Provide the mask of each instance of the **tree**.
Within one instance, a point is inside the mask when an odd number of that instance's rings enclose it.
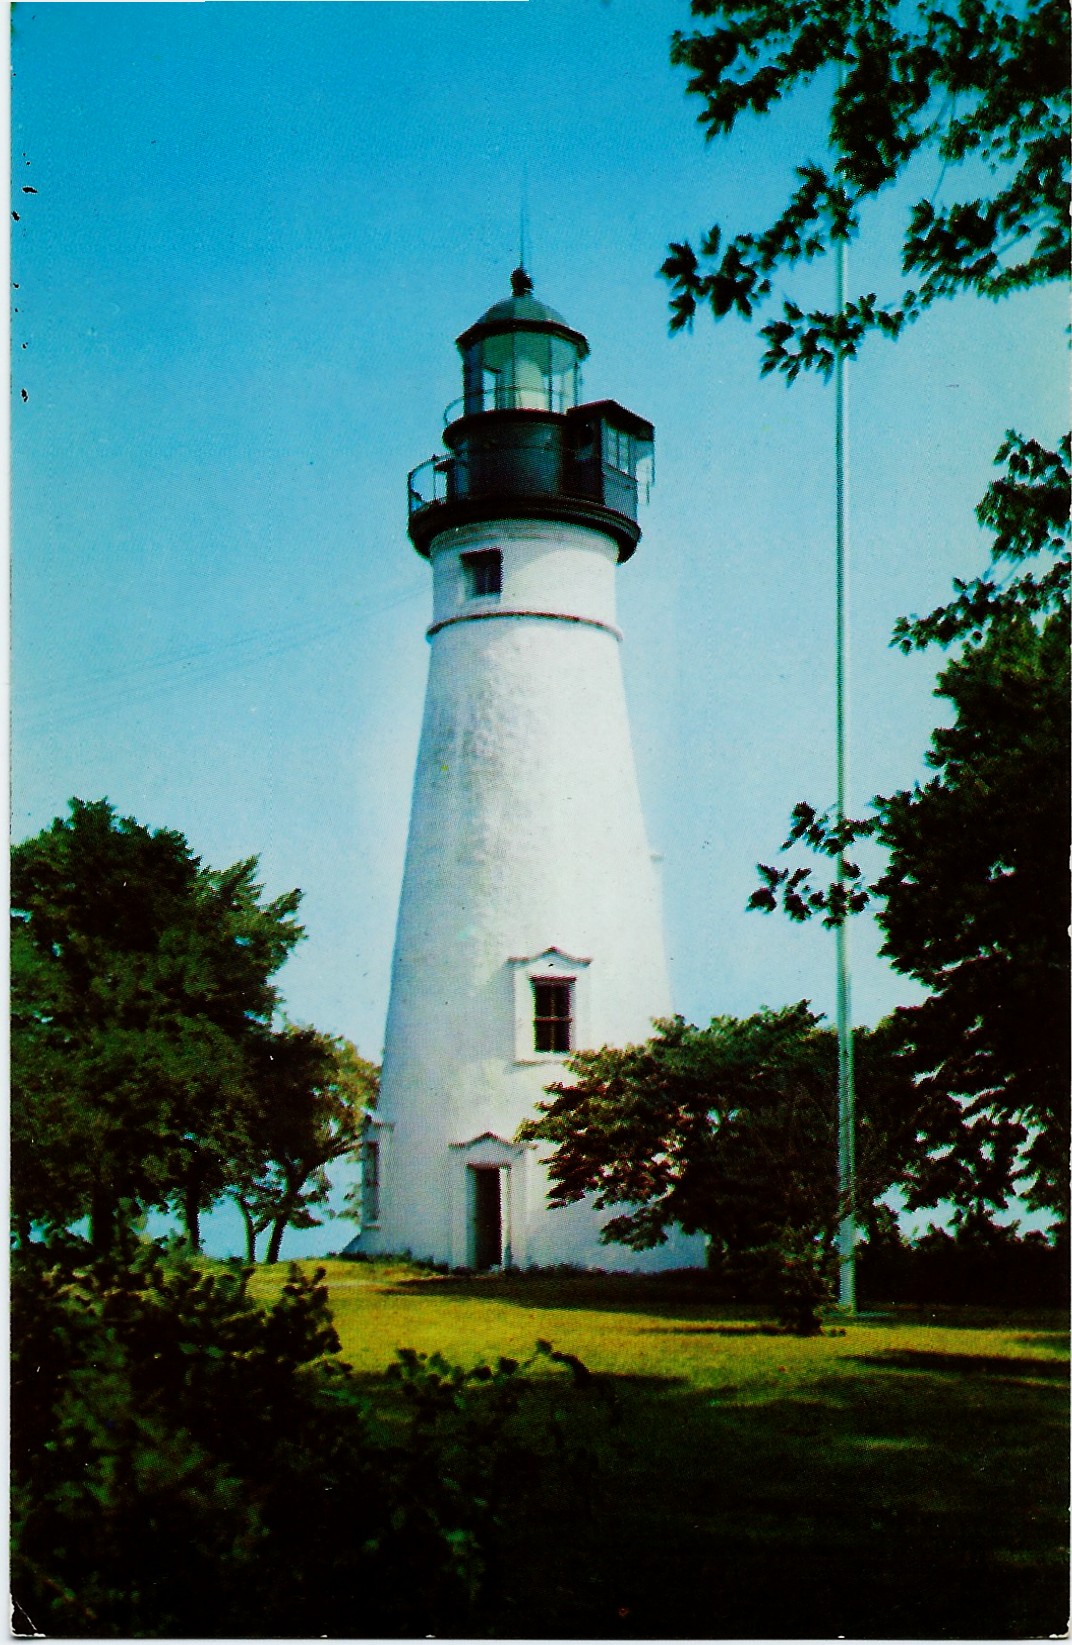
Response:
[[[784,869],[761,863],[762,887],[752,895],[751,906],[768,910],[780,905],[795,920],[820,915],[829,925],[874,901],[886,956],[930,991],[922,1004],[897,1011],[894,1028],[914,1073],[928,1091],[959,1101],[967,1122],[974,1170],[952,1185],[951,1197],[965,1209],[1003,1205],[1012,1188],[1068,1221],[1069,1073],[1067,1024],[1068,962],[1064,903],[1069,808],[1069,441],[1058,455],[1011,434],[999,454],[1006,471],[988,490],[976,513],[995,533],[991,570],[971,583],[957,582],[954,600],[923,617],[900,620],[894,639],[906,651],[935,643],[962,647],[940,673],[935,693],[954,707],[952,724],[934,731],[926,758],[933,777],[873,802],[871,817],[848,821],[840,832],[808,804],[797,805],[785,849],[800,843],[830,857],[844,854],[860,837],[871,837],[890,853],[885,869],[870,886],[851,862],[846,896],[837,885],[815,886],[808,866]]]
[[[744,1290],[773,1296],[786,1320],[799,1330],[817,1329],[817,1306],[826,1298],[835,1265],[833,1238],[841,1215],[836,1172],[836,1037],[803,1002],[778,1011],[764,1010],[742,1021],[721,1016],[700,1030],[677,1018],[658,1023],[656,1035],[644,1045],[575,1053],[567,1062],[574,1083],[552,1085],[536,1119],[524,1123],[518,1136],[556,1145],[549,1162],[552,1205],[570,1204],[591,1193],[598,1208],[619,1208],[605,1225],[602,1238],[640,1249],[660,1244],[673,1224],[708,1236],[711,1266]],[[914,1148],[922,1098],[891,1054],[885,1025],[855,1033],[860,1073],[860,1174],[869,1206],[900,1179]]]
[[[896,181],[912,177],[922,195],[908,210],[902,238],[902,275],[912,283],[890,300],[865,292],[847,303],[842,314],[803,308],[786,297],[781,317],[762,326],[764,371],[831,370],[838,353],[853,355],[869,331],[895,336],[937,300],[966,292],[993,299],[1066,274],[1069,262],[1068,193],[1069,17],[1064,0],[1027,0],[1023,5],[984,0],[918,0],[910,6],[878,0],[692,0],[691,10],[706,26],[672,37],[671,59],[692,71],[687,89],[704,102],[698,119],[710,138],[731,132],[744,115],[765,115],[793,93],[828,72],[827,139],[831,159],[824,165],[810,159],[797,166],[798,185],[774,223],[727,238],[718,223],[703,236],[699,256],[688,241],[673,243],[661,270],[672,285],[671,328],[690,326],[699,305],[707,304],[717,319],[734,312],[747,319],[774,297],[774,274],[813,260],[859,231],[862,208]],[[939,206],[933,202],[948,178],[960,174],[972,195],[985,180],[989,190]]]
[[[286,1026],[263,1044],[256,1084],[258,1108],[253,1128],[256,1165],[233,1193],[247,1225],[247,1257],[252,1262],[255,1234],[271,1226],[266,1262],[276,1263],[286,1227],[308,1228],[319,1225],[312,1208],[324,1204],[331,1189],[326,1166],[358,1149],[366,1111],[374,1102],[378,1087],[378,1069],[361,1057],[350,1041],[321,1034],[310,1028]]]
[[[294,919],[298,890],[263,904],[255,857],[219,871],[204,867],[175,830],[150,830],[116,813],[106,800],[88,803],[75,799],[68,815],[13,849],[12,866],[12,1204],[17,1228],[24,1239],[33,1225],[61,1229],[88,1215],[98,1249],[115,1241],[118,1223],[150,1208],[178,1208],[196,1247],[199,1213],[221,1196],[250,1147],[254,1104],[251,1057],[266,1042],[279,997],[271,980],[303,933]]]
[[[961,1103],[971,1171],[958,1173],[957,1200],[969,1215],[1000,1204],[1018,1181],[1032,1202],[1067,1214],[1068,1087],[1064,1007],[1067,991],[1062,853],[1067,821],[1068,444],[1056,452],[1011,432],[996,459],[1006,467],[976,512],[996,534],[990,573],[956,585],[954,600],[924,618],[901,619],[893,640],[907,651],[933,643],[964,647],[941,673],[936,692],[955,708],[954,726],[935,731],[927,757],[933,780],[874,802],[870,818],[840,821],[804,802],[796,806],[785,850],[801,844],[842,863],[842,883],[817,888],[808,869],[764,866],[751,905],[836,924],[875,898],[887,956],[931,991],[923,1005],[897,1014],[897,1030],[916,1074],[932,1092]],[[726,238],[715,224],[696,253],[689,242],[674,243],[661,271],[672,285],[671,329],[690,327],[699,306],[749,319],[774,298],[774,275],[812,261],[860,232],[863,207],[896,182],[921,191],[903,223],[900,271],[908,285],[890,299],[862,293],[834,314],[783,299],[781,317],[762,326],[764,372],[830,371],[872,332],[895,337],[937,300],[966,293],[995,299],[1066,275],[1068,266],[1068,10],[1059,0],[914,0],[828,0],[784,5],[775,0],[691,0],[701,28],[673,36],[672,58],[689,69],[708,137],[732,131],[742,115],[766,115],[794,92],[823,79],[829,160],[799,165],[798,186],[773,224]],[[869,834],[890,851],[886,870],[871,887],[847,853]],[[935,205],[956,177],[964,179],[960,199]],[[929,1137],[939,1157],[948,1145]]]

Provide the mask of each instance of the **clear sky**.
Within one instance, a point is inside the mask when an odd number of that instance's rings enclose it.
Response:
[[[805,998],[833,1012],[833,939],[746,911],[757,858],[772,860],[794,801],[833,799],[833,394],[826,384],[759,379],[759,341],[745,325],[699,319],[693,336],[668,337],[666,285],[655,274],[669,242],[722,221],[762,228],[785,198],[794,163],[823,154],[814,100],[706,146],[681,72],[668,65],[669,33],[689,23],[686,0],[382,0],[254,4],[16,4],[13,97],[13,836],[22,839],[64,811],[68,796],[103,797],[147,825],[177,827],[214,867],[257,852],[270,895],[300,885],[308,938],[281,975],[289,1014],[380,1053],[426,664],[431,577],[406,538],[406,472],[437,449],[442,409],[461,392],[455,336],[509,290],[525,173],[535,291],[589,337],[586,397],[615,397],[656,424],[657,481],[639,550],[619,576],[625,671],[650,835],[663,857],[667,934],[677,1009],[694,1022]],[[1054,439],[1065,416],[1064,293],[1040,291],[993,306],[964,298],[933,312],[895,344],[873,341],[851,373],[852,806],[914,781],[939,708],[930,695],[939,654],[906,659],[887,646],[896,615],[929,609],[987,557],[973,514],[1005,428]],[[853,934],[855,1015],[871,1023],[914,993],[878,956],[875,929],[860,921]],[[896,195],[868,218],[849,276],[857,289],[896,292]],[[833,272],[824,264],[793,290],[829,304]],[[922,194],[954,187],[929,160],[915,176]]]

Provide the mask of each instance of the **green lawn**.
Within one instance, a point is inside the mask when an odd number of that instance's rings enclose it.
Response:
[[[439,1276],[393,1264],[325,1264],[343,1355],[380,1393],[377,1377],[401,1345],[468,1363],[503,1354],[526,1358],[539,1337],[582,1359],[616,1397],[619,1420],[610,1426],[601,1399],[578,1393],[572,1425],[592,1454],[576,1490],[532,1491],[515,1504],[506,1532],[486,1632],[506,1636],[1013,1638],[1061,1633],[1067,1625],[1067,1332],[1060,1315],[948,1309],[895,1310],[847,1324],[842,1334],[804,1340],[772,1334],[762,1314],[710,1302],[701,1277],[633,1279],[623,1276]],[[254,1288],[266,1295],[284,1280],[286,1268],[258,1271]]]

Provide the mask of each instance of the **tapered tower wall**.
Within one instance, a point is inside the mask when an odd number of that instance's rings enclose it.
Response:
[[[434,589],[429,675],[393,968],[378,1128],[382,1175],[379,1224],[362,1232],[361,1249],[400,1251],[458,1265],[473,1262],[473,1170],[498,1167],[504,1180],[504,1259],[521,1265],[558,1263],[641,1268],[702,1263],[702,1241],[680,1239],[647,1254],[599,1244],[597,1214],[587,1205],[550,1212],[537,1150],[512,1144],[517,1126],[532,1113],[548,1082],[565,1076],[563,1056],[533,1046],[532,977],[567,977],[573,992],[572,1046],[621,1045],[648,1038],[653,1018],[671,1012],[657,873],[645,832],[631,744],[615,610],[618,544],[606,533],[569,522],[506,518],[446,529],[429,544]],[[473,594],[470,555],[501,554],[501,588],[492,594]]]

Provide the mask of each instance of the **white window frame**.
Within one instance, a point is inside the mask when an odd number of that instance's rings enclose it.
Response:
[[[394,1127],[393,1122],[383,1120],[373,1111],[366,1115],[361,1141],[358,1152],[358,1168],[361,1173],[361,1184],[363,1190],[364,1180],[365,1145],[370,1142],[376,1144],[377,1158],[377,1217],[365,1221],[363,1206],[360,1227],[362,1234],[367,1230],[380,1230],[384,1216],[384,1195],[385,1185],[389,1179],[391,1147]]]
[[[518,1064],[562,1064],[573,1052],[589,1046],[589,971],[591,959],[571,955],[555,946],[535,955],[511,958],[509,962],[513,975],[514,1011],[514,1061]],[[532,984],[536,981],[564,982],[571,984],[571,1045],[569,1051],[536,1051],[535,1046],[535,994]]]

